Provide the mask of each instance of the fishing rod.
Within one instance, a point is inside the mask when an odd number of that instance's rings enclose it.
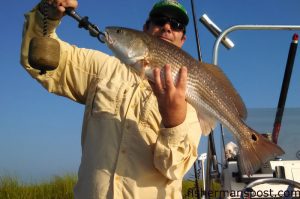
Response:
[[[289,51],[285,70],[284,77],[282,84],[281,91],[278,103],[275,120],[274,122],[272,136],[272,141],[277,144],[278,140],[279,132],[281,127],[281,123],[285,107],[285,104],[287,96],[292,72],[298,44],[298,34],[294,34],[291,42]]]
[[[195,34],[196,41],[197,47],[198,60],[201,62],[202,61],[202,57],[200,43],[198,28],[196,21],[196,17],[195,10],[194,0],[191,0],[191,5],[193,18],[193,22]],[[196,161],[195,161],[193,165],[194,169],[195,180],[195,184],[197,199],[200,199],[200,193],[198,180],[198,175]],[[202,166],[202,170],[204,169]],[[204,183],[203,181],[202,183]]]
[[[202,60],[202,55],[201,51],[200,42],[198,28],[196,21],[196,16],[195,11],[194,0],[191,0],[192,13],[193,17],[193,22],[195,34],[196,41],[197,47],[198,60],[201,62]]]

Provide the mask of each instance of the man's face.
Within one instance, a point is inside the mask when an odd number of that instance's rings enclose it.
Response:
[[[162,24],[158,25],[152,21],[150,20],[149,26],[147,28],[145,24],[144,27],[144,32],[146,32],[152,35],[156,36],[173,44],[179,47],[182,47],[186,39],[186,37],[183,32],[183,30],[177,30],[171,27],[171,26],[170,22],[166,22],[165,24],[161,25]]]

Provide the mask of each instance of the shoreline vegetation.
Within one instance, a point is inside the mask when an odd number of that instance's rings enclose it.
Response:
[[[77,176],[74,174],[68,174],[63,176],[55,176],[50,179],[51,180],[34,183],[25,183],[20,181],[17,177],[5,176],[0,176],[0,198],[3,199],[73,199],[74,197],[73,192],[73,188],[77,180]],[[183,179],[182,193],[183,199],[192,199],[197,198],[196,192],[194,186],[194,181]],[[202,185],[202,181],[199,184],[200,188]]]
[[[74,197],[73,192],[73,188],[77,180],[76,175],[69,174],[62,176],[54,176],[49,180],[36,183],[24,183],[16,177],[6,176],[0,176],[0,198],[3,199],[73,199]]]

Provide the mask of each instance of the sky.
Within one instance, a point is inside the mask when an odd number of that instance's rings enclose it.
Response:
[[[37,181],[41,179],[46,179],[50,176],[76,172],[79,166],[81,153],[80,143],[81,129],[84,106],[49,93],[27,74],[20,64],[20,51],[22,27],[25,13],[39,2],[35,0],[22,1],[12,0],[4,6],[0,6],[0,14],[2,27],[0,33],[1,52],[0,57],[0,89],[2,93],[0,97],[0,176],[7,175],[13,175],[25,180]],[[221,46],[219,50],[218,63],[240,94],[248,108],[273,108],[277,106],[290,43],[294,33],[300,33],[300,31],[247,31],[243,30],[230,33],[229,38],[235,43],[235,47],[229,50]],[[212,63],[213,49],[216,39],[198,20],[203,14],[207,14],[222,30],[238,24],[300,25],[300,0],[225,0],[194,0],[203,62]],[[89,16],[90,21],[103,30],[107,26],[122,26],[141,30],[150,9],[156,1],[152,0],[128,0],[124,1],[116,0],[105,1],[93,0],[79,1],[78,13],[82,16]],[[77,22],[66,15],[57,31],[60,38],[77,46],[96,49],[111,54],[110,50],[94,38],[90,37],[87,31],[78,28]],[[297,54],[291,79],[286,105],[291,108],[300,107],[299,93],[300,87],[300,60]],[[197,54],[194,28],[191,22],[187,29],[187,41],[182,48],[197,59]],[[191,5],[189,0],[179,1],[186,7],[192,23]],[[205,142],[201,141],[199,152],[205,152]]]

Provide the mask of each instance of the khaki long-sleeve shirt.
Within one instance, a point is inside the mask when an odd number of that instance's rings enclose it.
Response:
[[[75,198],[88,199],[113,198],[141,198],[145,199],[170,198],[177,199],[181,197],[182,178],[192,165],[197,156],[197,148],[201,134],[201,129],[197,119],[197,114],[193,107],[188,104],[188,111],[185,121],[180,125],[173,128],[163,128],[156,99],[147,81],[142,79],[116,58],[94,50],[79,48],[60,40],[56,35],[55,30],[60,21],[49,21],[48,28],[51,37],[57,39],[60,44],[60,59],[59,66],[56,70],[40,75],[38,70],[33,69],[28,62],[28,48],[31,37],[42,35],[42,14],[34,9],[25,15],[25,20],[21,53],[21,63],[30,75],[41,83],[43,87],[50,92],[70,99],[85,105],[85,110],[82,131],[82,156],[78,176],[78,181],[74,189]]]

